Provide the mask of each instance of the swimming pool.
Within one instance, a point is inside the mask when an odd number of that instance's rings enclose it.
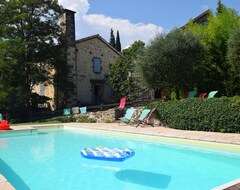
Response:
[[[172,143],[157,141],[148,141],[142,138],[133,140],[131,136],[118,138],[109,134],[103,136],[104,132],[99,132],[95,130],[83,130],[59,129],[57,130],[46,130],[41,132],[37,135],[27,136],[4,137],[0,138],[0,171],[17,190],[41,190],[45,189],[52,190],[65,190],[80,189],[84,190],[121,189],[139,190],[154,189],[179,190],[207,190],[236,179],[240,177],[240,156],[235,154],[216,152],[204,149],[182,146],[177,146]],[[99,145],[122,148],[130,148],[135,150],[135,155],[123,162],[113,162],[83,159],[80,154],[81,150],[86,147],[94,147]],[[151,140],[155,137],[149,137]]]

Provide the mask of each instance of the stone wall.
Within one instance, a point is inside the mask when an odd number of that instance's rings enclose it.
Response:
[[[116,119],[116,109],[109,109],[109,110],[94,112],[88,112],[85,114],[84,115],[86,118],[95,120],[98,123],[110,123],[117,122],[120,120]],[[143,109],[143,107],[137,107],[135,112],[133,116],[131,121],[133,122],[134,121],[140,116]],[[160,121],[154,118],[151,118],[150,123],[156,125],[160,125]],[[78,114],[74,116],[78,118],[81,118],[81,114]]]

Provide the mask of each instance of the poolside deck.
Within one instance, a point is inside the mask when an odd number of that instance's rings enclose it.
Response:
[[[87,128],[89,128],[107,130],[114,131],[127,132],[140,134],[151,135],[155,135],[165,137],[171,137],[178,138],[195,140],[204,141],[215,142],[240,145],[240,134],[230,133],[209,132],[199,131],[192,131],[180,130],[159,126],[155,126],[153,127],[149,125],[139,126],[136,129],[135,125],[126,125],[122,124],[120,125],[117,123],[64,123],[62,124],[51,124],[35,125],[17,126],[12,126],[13,131],[26,131],[31,130],[29,131],[34,132],[36,126],[38,127],[36,128],[44,128],[50,126],[77,126]],[[0,134],[5,132],[4,131],[0,131]]]

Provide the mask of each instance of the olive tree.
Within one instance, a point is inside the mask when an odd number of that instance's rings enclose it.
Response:
[[[203,51],[203,47],[200,42],[198,38],[191,33],[191,32],[180,29],[175,29],[166,35],[167,34],[162,34],[155,37],[145,49],[138,59],[138,67],[143,79],[149,88],[156,90],[159,89],[166,89],[164,88],[173,89],[176,93],[178,100],[179,98],[179,91],[184,89],[193,88],[198,80],[200,73],[198,67],[201,59],[201,55]]]

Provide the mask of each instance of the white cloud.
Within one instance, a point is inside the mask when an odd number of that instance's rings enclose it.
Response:
[[[128,19],[112,18],[108,16],[97,14],[87,14],[90,7],[88,0],[59,0],[59,3],[64,6],[64,8],[70,9],[77,12],[76,15],[76,35],[78,39],[81,38],[96,34],[100,34],[106,41],[109,41],[111,28],[113,29],[116,36],[116,31],[119,30],[120,35],[120,39],[122,47],[123,48],[137,40],[144,41],[146,43],[158,33],[161,33],[165,30],[161,27],[153,24],[135,23],[131,23]]]
[[[88,0],[58,0],[59,4],[63,6],[64,8],[72,10],[76,12],[77,12],[78,15],[85,15],[88,11],[90,7],[89,2],[88,4]]]

